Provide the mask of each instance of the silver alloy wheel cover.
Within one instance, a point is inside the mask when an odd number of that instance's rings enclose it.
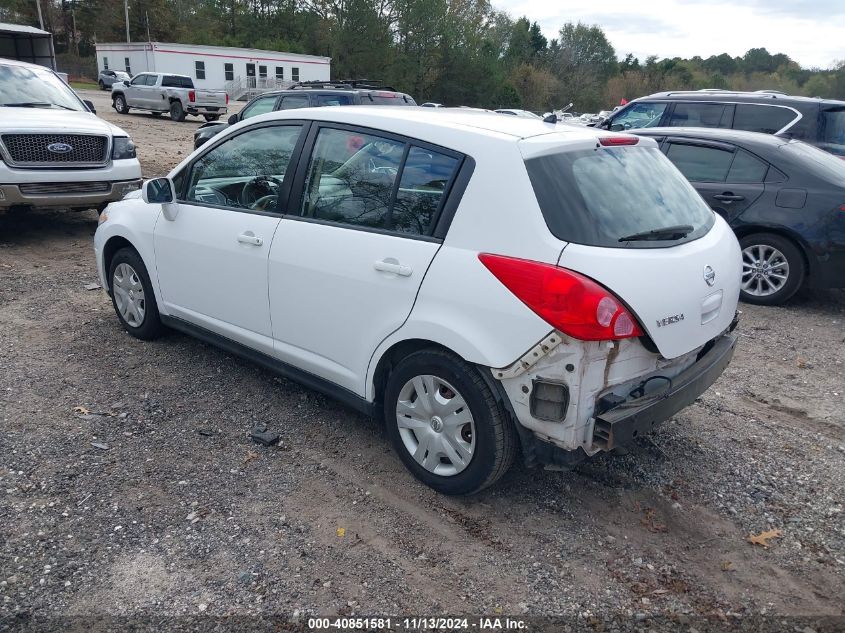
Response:
[[[401,439],[408,453],[426,470],[440,476],[454,476],[461,472],[470,464],[476,448],[477,436],[474,420],[468,405],[459,392],[445,380],[432,375],[421,375],[408,380],[399,392],[396,410],[396,420]],[[454,393],[454,397],[448,398],[443,394],[443,390]],[[463,435],[468,429],[470,441],[466,441]]]
[[[741,287],[743,291],[752,296],[764,297],[774,294],[783,288],[789,278],[790,269],[788,261],[781,251],[772,246],[765,244],[753,244],[742,250],[742,270]]]
[[[112,287],[116,306],[119,313],[125,322],[132,327],[138,328],[143,324],[145,316],[145,301],[143,285],[137,273],[129,263],[120,263],[114,270],[112,282]]]

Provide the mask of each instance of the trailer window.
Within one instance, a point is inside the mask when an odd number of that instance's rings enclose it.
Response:
[[[104,70],[109,70],[108,63],[108,57],[103,57],[103,64]]]
[[[299,67],[293,67],[291,71],[291,77],[292,81],[296,82],[300,81]]]
[[[125,72],[131,76],[132,72],[131,71],[130,59],[129,57],[125,57]]]
[[[233,81],[234,77],[233,63],[224,63],[224,73],[226,81]]]
[[[275,67],[275,75],[277,80],[282,81],[284,80],[284,68],[279,66]]]
[[[202,61],[195,61],[195,77],[199,80],[203,80],[206,78],[205,71],[205,63]]]

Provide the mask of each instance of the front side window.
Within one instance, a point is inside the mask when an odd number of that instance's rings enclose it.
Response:
[[[633,105],[616,116],[611,119],[611,129],[618,130],[637,129],[658,126],[668,104],[664,102],[642,102]]]
[[[206,78],[205,71],[205,63],[202,61],[195,61],[195,77],[199,80],[203,80]]]
[[[679,174],[659,149],[650,147],[617,147],[580,151],[554,153],[526,160],[527,171],[539,205],[548,227],[555,236],[564,241],[593,246],[635,248],[669,246],[699,238],[708,232],[714,221],[712,212],[689,182]],[[692,227],[683,238],[655,241],[632,241],[625,238],[647,231],[657,231],[683,225]]]
[[[771,134],[775,134],[795,120],[799,116],[792,110],[784,107],[764,105],[744,104],[737,104],[733,125],[734,129]]]
[[[294,66],[291,70],[291,77],[292,81],[297,82],[300,80],[299,68]]]
[[[707,103],[676,103],[673,111],[668,122],[668,126],[677,127],[697,127],[720,128],[730,127],[734,106],[729,104]]]
[[[280,107],[281,110],[294,109],[309,107],[309,100],[308,96],[302,95],[298,95],[294,96],[287,96],[283,97]]]
[[[270,96],[258,98],[246,107],[241,114],[241,120],[255,116],[273,111],[276,100],[276,96]]]
[[[224,63],[224,75],[226,81],[233,81],[234,77],[234,71],[232,63]]]
[[[730,150],[704,146],[675,143],[671,143],[666,155],[688,180],[695,182],[725,182],[735,154]]]
[[[278,212],[278,198],[294,150],[302,129],[300,125],[286,125],[252,129],[229,139],[202,156],[193,164],[184,201],[260,211]]]
[[[361,132],[323,128],[318,135],[309,165],[301,210],[303,217],[325,220],[347,225],[385,230],[407,235],[430,235],[460,161],[458,158],[440,152]]]
[[[131,80],[130,84],[134,86],[144,86],[148,85],[147,82],[148,76],[145,74],[139,74]]]

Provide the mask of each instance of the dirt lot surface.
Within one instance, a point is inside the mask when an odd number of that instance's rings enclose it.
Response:
[[[173,334],[153,343],[138,342],[121,330],[105,292],[84,288],[97,281],[92,246],[96,213],[44,212],[0,220],[0,615],[181,614],[559,614],[586,618],[619,614],[632,620],[676,614],[845,615],[845,292],[815,292],[781,308],[742,307],[741,344],[732,365],[711,391],[624,456],[605,456],[569,472],[515,469],[493,489],[470,499],[440,497],[407,474],[375,423],[317,394],[186,336]],[[93,93],[101,116],[124,127],[135,138],[147,178],[165,173],[188,153],[195,124],[113,113],[103,94]],[[280,448],[261,448],[247,437],[254,423],[265,423],[282,434]],[[766,546],[750,543],[747,536],[777,530]]]

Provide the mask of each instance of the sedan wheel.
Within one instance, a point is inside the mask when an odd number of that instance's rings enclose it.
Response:
[[[143,324],[145,313],[145,301],[143,285],[136,271],[128,263],[121,263],[115,269],[113,277],[113,290],[118,311],[126,323],[133,327],[139,327]]]
[[[803,282],[805,266],[803,257],[797,247],[789,240],[779,235],[771,234],[753,234],[740,239],[742,254],[741,298],[745,302],[765,305],[775,305],[783,303],[795,294]]]
[[[444,476],[453,476],[463,471],[473,458],[476,438],[474,419],[463,396],[447,381],[432,375],[417,376],[406,382],[400,391],[396,412],[396,417],[400,435],[406,449],[421,466],[431,473]]]

